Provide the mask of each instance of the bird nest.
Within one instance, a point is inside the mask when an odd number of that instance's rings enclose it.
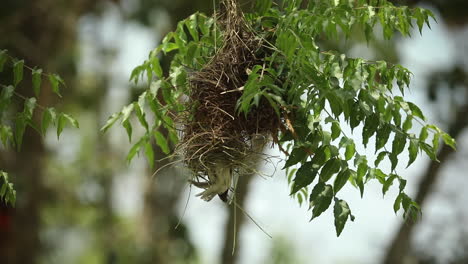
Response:
[[[255,167],[253,163],[258,157],[271,135],[277,133],[280,123],[279,117],[269,103],[265,99],[260,99],[258,106],[251,109],[247,115],[241,114],[236,110],[236,105],[243,92],[243,88],[248,78],[249,71],[256,65],[263,65],[265,54],[263,43],[247,25],[242,12],[238,7],[235,0],[222,0],[217,21],[223,35],[223,46],[217,51],[212,60],[200,70],[191,74],[189,78],[189,91],[187,105],[192,114],[184,120],[183,136],[178,148],[183,155],[186,165],[193,172],[194,178],[190,181],[193,185],[205,189],[199,196],[203,199],[209,201],[217,194],[226,201],[228,191],[233,183],[233,172],[248,171]]]

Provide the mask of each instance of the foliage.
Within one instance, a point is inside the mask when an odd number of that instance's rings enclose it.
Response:
[[[4,200],[3,201],[7,204],[9,203],[13,205],[14,205],[16,200],[16,192],[14,189],[13,184],[8,181],[8,173],[4,172],[5,171],[0,171],[0,181],[1,185],[0,190],[0,201]]]
[[[371,61],[360,58],[352,58],[336,50],[322,50],[319,39],[340,39],[362,31],[368,42],[374,38],[375,27],[380,28],[385,39],[391,39],[397,31],[403,36],[409,36],[414,25],[421,31],[425,23],[429,25],[429,19],[435,16],[428,10],[394,5],[386,1],[342,0],[320,0],[304,2],[297,0],[283,1],[278,5],[269,0],[255,1],[252,13],[244,13],[247,27],[263,45],[254,54],[261,54],[260,62],[246,70],[245,84],[234,92],[238,93],[236,117],[245,116],[261,107],[270,107],[274,109],[282,127],[273,138],[287,157],[285,167],[291,187],[291,193],[301,203],[307,200],[312,213],[312,218],[318,217],[334,203],[333,209],[337,236],[341,233],[348,219],[354,219],[348,203],[338,197],[338,193],[348,182],[355,186],[363,197],[366,182],[376,180],[381,183],[384,196],[395,180],[399,185],[399,192],[394,205],[395,212],[403,208],[405,218],[416,219],[421,209],[404,191],[406,181],[395,171],[402,153],[406,147],[410,155],[407,166],[412,164],[420,153],[424,153],[435,161],[440,139],[455,149],[455,142],[450,136],[433,125],[425,123],[426,119],[419,107],[404,99],[404,90],[410,86],[411,72],[402,66],[382,61]],[[103,129],[105,131],[120,119],[131,141],[132,135],[131,117],[134,113],[146,132],[133,146],[128,155],[129,161],[142,149],[151,163],[154,156],[151,144],[153,140],[165,153],[169,152],[168,143],[178,143],[177,121],[181,113],[195,113],[197,105],[183,103],[183,98],[192,94],[190,78],[205,67],[223,47],[226,33],[217,21],[220,16],[207,17],[199,12],[178,23],[177,30],[168,34],[143,64],[135,68],[130,79],[136,83],[144,76],[150,83],[149,88],[140,95],[139,99],[110,117]],[[368,148],[371,137],[375,137],[375,158],[371,159],[357,152],[354,137],[361,137],[364,148]],[[169,71],[163,72],[160,62],[160,56],[173,56]],[[352,130],[362,125],[362,134],[350,136],[345,133],[344,124]],[[386,157],[391,163],[391,170],[385,173],[379,166]],[[168,137],[161,136],[157,130],[162,127],[168,130]],[[412,132],[416,122],[422,126],[418,135]],[[147,112],[154,116],[153,123],[148,122]],[[402,95],[396,95],[395,86]]]
[[[79,124],[73,117],[65,113],[59,112],[52,107],[43,107],[37,103],[41,90],[42,82],[43,78],[47,78],[50,83],[52,91],[60,97],[59,87],[64,85],[64,81],[56,74],[44,74],[42,69],[29,67],[25,65],[24,60],[19,60],[8,55],[7,50],[0,50],[0,74],[7,67],[11,67],[13,79],[11,84],[0,83],[2,90],[0,96],[0,137],[3,148],[13,147],[20,151],[25,131],[28,125],[44,137],[50,125],[56,125],[57,138],[59,138],[67,122],[78,129]],[[16,199],[16,193],[12,184],[8,180],[8,176],[7,172],[1,171],[0,184],[0,200],[2,199],[13,206]],[[27,98],[16,91],[23,79],[25,69],[30,72],[32,86],[35,96]],[[19,99],[24,103],[22,112],[15,108],[14,99]],[[37,124],[34,120],[34,114],[38,115],[37,110],[42,111],[42,116],[41,123]]]

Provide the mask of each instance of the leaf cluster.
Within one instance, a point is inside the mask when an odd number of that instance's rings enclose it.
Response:
[[[0,201],[2,201],[6,204],[9,204],[14,205],[16,201],[16,192],[12,183],[10,182],[9,181],[8,177],[8,173],[4,172],[5,171],[0,171]]]
[[[403,208],[405,218],[416,218],[420,213],[420,208],[404,191],[406,181],[396,171],[402,153],[407,148],[409,155],[408,167],[415,161],[419,153],[424,153],[435,161],[441,140],[455,149],[455,141],[446,133],[434,125],[426,124],[426,118],[418,106],[404,99],[404,92],[410,86],[411,72],[403,66],[382,61],[371,61],[360,58],[352,58],[337,50],[322,50],[319,40],[346,37],[361,31],[369,42],[373,39],[376,26],[381,28],[384,39],[390,39],[397,31],[403,36],[410,36],[412,28],[422,29],[434,16],[430,11],[419,8],[412,9],[404,6],[395,6],[388,1],[340,0],[322,0],[310,1],[290,0],[275,4],[270,0],[259,0],[254,2],[252,12],[244,14],[249,28],[264,44],[256,54],[263,54],[261,63],[247,70],[248,77],[237,102],[237,114],[246,115],[258,107],[263,99],[274,109],[283,126],[275,137],[275,141],[286,156],[285,167],[291,187],[291,195],[297,197],[299,203],[307,202],[314,218],[326,211],[333,201],[336,232],[340,235],[348,219],[355,219],[347,203],[336,195],[348,183],[357,188],[363,197],[367,181],[376,180],[381,184],[384,196],[394,181],[399,181],[399,192],[394,205],[395,212]],[[130,114],[134,113],[147,132],[130,150],[129,160],[141,149],[145,149],[150,162],[154,155],[148,146],[153,138],[162,149],[168,152],[168,139],[156,134],[157,129],[162,126],[169,131],[168,136],[172,143],[177,144],[177,119],[181,113],[191,113],[191,107],[181,103],[181,99],[191,93],[187,78],[208,63],[223,44],[221,36],[223,32],[216,23],[216,16],[210,18],[197,13],[178,23],[176,31],[168,34],[144,63],[133,71],[131,80],[137,82],[145,75],[150,84],[139,100],[125,107],[109,119],[103,130],[107,129],[119,119],[131,138]],[[355,137],[361,137],[364,148],[368,148],[372,138],[376,157],[371,159],[356,150]],[[174,55],[168,73],[163,72],[159,63],[160,57],[169,54]],[[155,119],[150,127],[145,117],[145,107],[147,103]],[[378,166],[386,157],[391,163],[390,171],[385,172]],[[363,128],[360,135],[346,135],[345,125],[352,131],[359,126]],[[414,132],[417,126],[421,127],[418,133]]]
[[[187,83],[189,74],[200,69],[210,60],[221,43],[221,34],[213,19],[197,12],[178,24],[176,31],[169,33],[158,47],[151,51],[147,60],[141,65],[136,67],[131,73],[130,80],[136,84],[145,78],[149,81],[149,86],[139,97],[137,101],[123,107],[121,111],[113,114],[102,128],[103,133],[107,131],[117,120],[126,130],[129,140],[132,141],[133,122],[136,122],[144,128],[145,132],[133,145],[127,155],[127,161],[130,162],[140,151],[144,152],[151,167],[154,167],[154,151],[152,145],[156,144],[164,153],[169,154],[172,146],[176,145],[179,141],[179,134],[176,125],[176,114],[191,111],[179,98],[190,93]],[[160,55],[173,56],[168,74],[163,72],[160,60]],[[168,133],[161,133],[161,129]],[[132,122],[132,116],[136,117]]]
[[[24,60],[19,60],[10,56],[6,50],[0,50],[0,73],[5,72],[5,69],[10,68],[13,78],[12,83],[0,83],[2,89],[0,95],[0,138],[3,148],[13,147],[20,151],[25,131],[28,126],[37,131],[43,137],[51,125],[56,126],[57,139],[59,137],[67,123],[77,128],[79,127],[78,121],[68,114],[56,111],[54,107],[43,107],[37,103],[41,90],[43,79],[47,79],[50,84],[51,89],[57,96],[61,97],[60,92],[60,87],[64,86],[64,82],[60,76],[56,74],[44,74],[42,69],[30,67],[24,64]],[[16,198],[14,189],[12,184],[8,182],[7,173],[2,171],[1,174],[3,181],[0,181],[0,198],[13,205]],[[16,91],[24,79],[25,71],[30,72],[32,87],[35,96],[31,97],[25,97]],[[23,106],[22,110],[15,109],[15,100],[20,100]],[[34,115],[41,115],[40,124],[34,121]]]

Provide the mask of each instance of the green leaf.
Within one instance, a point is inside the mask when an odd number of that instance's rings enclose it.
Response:
[[[351,211],[346,201],[339,199],[335,198],[334,212],[335,226],[336,232],[338,237],[340,236],[349,217],[352,221],[354,221],[354,217],[351,213]]]
[[[355,154],[356,153],[355,150],[355,146],[354,142],[352,142],[346,146],[345,154],[345,158],[347,161],[351,159]]]
[[[13,188],[13,186],[10,182],[9,187],[10,191],[7,197],[6,202],[10,204],[11,206],[15,206],[16,200],[16,192]]]
[[[375,169],[374,172],[374,176],[381,184],[385,184],[385,179],[389,176],[387,175],[379,169]]]
[[[425,142],[426,138],[427,140],[428,134],[428,130],[427,126],[424,126],[421,130],[420,132],[419,139],[421,142]]]
[[[416,19],[416,20],[420,34],[422,35],[422,31],[424,24],[425,21],[424,16],[420,8],[415,8],[413,11],[413,15]]]
[[[2,200],[7,204],[10,204],[11,206],[15,206],[16,198],[16,192],[12,183],[10,183],[8,177],[8,173],[4,172],[5,171],[0,171],[0,204]]]
[[[356,127],[361,123],[362,115],[362,114],[359,107],[359,103],[355,102],[357,103],[352,104],[351,109],[350,118],[349,123],[352,130],[353,131],[355,127]]]
[[[401,119],[400,108],[396,106],[395,107],[392,111],[393,120],[395,125],[395,126],[400,127],[401,125]]]
[[[23,74],[24,60],[21,60],[14,62],[13,66],[14,76],[14,85],[15,87],[21,82],[23,78]]]
[[[287,175],[287,180],[289,184],[292,182],[292,176],[296,174],[294,173],[296,173],[298,169],[297,168],[293,168],[293,169],[288,168],[285,170]]]
[[[332,147],[327,145],[330,145],[331,139],[331,133],[327,131],[322,131],[322,145],[326,145],[328,146],[325,149],[325,151],[331,151],[330,148],[330,147]]]
[[[393,171],[395,170],[399,160],[398,159],[398,155],[397,155],[393,153],[389,153],[388,157],[391,163],[391,170]]]
[[[156,142],[156,143],[161,149],[165,154],[169,154],[170,153],[170,149],[166,139],[162,133],[158,130],[156,130],[154,131],[154,135]]]
[[[158,58],[156,57],[155,57],[151,59],[151,67],[153,72],[155,73],[158,78],[162,79],[164,77],[163,75],[163,71]]]
[[[395,174],[390,174],[390,176],[388,177],[383,185],[382,190],[383,195],[385,195],[387,191],[388,191],[390,187],[393,183],[393,182],[398,176]]]
[[[10,86],[3,87],[1,93],[0,97],[1,95],[0,101],[1,99],[2,104],[1,106],[8,103],[11,99],[14,93],[14,89],[15,89],[13,86],[9,85]]]
[[[36,99],[34,98],[30,98],[25,101],[24,106],[24,111],[19,114],[15,120],[15,134],[14,132],[17,150],[19,151],[21,147],[24,133],[27,125],[29,122],[31,125],[31,120],[36,104]]]
[[[2,181],[2,185],[0,191],[0,199],[4,199],[4,197],[5,197],[8,185],[7,183],[3,183]]]
[[[379,153],[374,163],[375,166],[378,167],[380,163],[385,157],[385,156],[389,154],[387,151],[383,151]]]
[[[279,50],[280,50],[284,53],[284,57],[287,58],[292,58],[299,44],[296,39],[293,32],[287,31],[280,31],[277,37],[276,45]]]
[[[388,141],[391,132],[391,128],[389,125],[385,124],[384,124],[377,130],[376,137],[376,143],[375,152],[384,147]]]
[[[149,81],[150,83],[153,78],[153,73],[152,66],[150,62],[151,61],[145,61],[144,65],[143,63],[144,70],[146,73],[146,77],[148,81],[148,83]]]
[[[170,142],[174,145],[177,145],[179,141],[179,138],[176,130],[173,129],[169,129],[168,134]]]
[[[77,128],[79,128],[79,124],[77,120],[68,114],[63,113],[62,115],[69,123],[70,124],[74,127]]]
[[[437,161],[437,156],[435,150],[429,144],[422,142],[420,142],[419,147],[420,145],[420,149],[421,149],[428,155],[431,160],[433,160]]]
[[[162,45],[162,49],[166,54],[174,50],[180,49],[179,48],[179,47],[176,43],[170,42],[168,42],[164,43],[163,41]]]
[[[59,139],[60,135],[63,131],[64,127],[66,123],[66,119],[63,115],[63,113],[60,113],[57,119],[57,139]]]
[[[55,74],[50,74],[48,77],[49,80],[52,88],[52,90],[57,96],[62,97],[60,93],[60,85],[64,86],[63,85],[65,84],[61,77],[59,75]]]
[[[21,148],[24,132],[26,128],[27,122],[23,116],[21,115],[17,117],[15,121],[15,134],[14,132],[15,137],[15,141],[17,149],[18,152]]]
[[[151,169],[153,169],[155,160],[154,156],[154,152],[153,147],[150,141],[147,141],[145,145],[145,156],[146,156]]]
[[[400,177],[398,177],[398,179],[400,183],[399,189],[400,193],[403,192],[405,187],[406,187],[407,182],[408,181]]]
[[[331,91],[333,92],[328,93],[327,96],[328,101],[333,114],[337,119],[343,111],[342,108],[342,103],[339,97],[336,96],[335,92]],[[337,67],[338,69],[340,68],[338,67]]]
[[[257,0],[256,2],[255,0],[254,10],[261,16],[263,16],[270,8],[272,4],[272,0]]]
[[[311,220],[319,216],[330,206],[333,196],[333,189],[331,185],[326,185],[323,183],[319,182],[319,183],[315,185],[310,196],[310,206],[313,206],[312,214],[312,218]]]
[[[413,221],[417,221],[421,215],[421,210],[418,204],[415,202],[411,200],[411,202],[407,210],[406,209],[403,215],[404,219],[409,220],[407,219],[411,219]]]
[[[191,36],[194,40],[198,42],[199,40],[199,35],[197,27],[198,22],[197,20],[197,16],[196,14],[192,14],[187,20],[186,18],[185,25],[187,29],[188,29]]]
[[[404,134],[400,133],[396,133],[392,145],[392,154],[396,156],[402,152],[403,151],[406,144],[406,137]]]
[[[366,174],[368,170],[368,167],[367,162],[361,162],[358,166],[356,177],[356,184],[358,185],[360,192],[361,198],[363,197],[364,189],[364,177]]]
[[[181,87],[187,84],[187,72],[185,68],[183,67],[177,67],[177,69],[171,73],[170,78],[171,76],[172,85],[175,87]],[[163,95],[165,100],[168,101],[172,99],[173,95],[171,92],[169,95],[169,96],[164,94],[164,91],[171,91],[169,90],[163,89]]]
[[[331,128],[331,132],[332,130],[331,136],[332,140],[334,140],[339,137],[341,133],[341,129],[339,123],[337,122],[333,122]]]
[[[78,121],[69,115],[64,113],[60,113],[58,116],[57,121],[57,138],[59,139],[60,136],[67,122],[76,128],[79,128],[79,124]]]
[[[426,121],[426,119],[421,110],[418,106],[413,103],[409,102],[407,102],[412,113],[412,115],[420,118],[424,121]]]
[[[418,153],[419,147],[419,141],[415,139],[411,139],[410,142],[408,149],[409,155],[409,161],[407,165],[408,168],[416,159]]]
[[[143,70],[145,69],[143,65],[139,65],[132,70],[130,78],[130,81],[132,81],[136,84],[138,83],[140,75],[141,75]]]
[[[318,169],[323,166],[328,159],[329,161],[330,155],[330,151],[328,146],[322,146],[316,150],[314,155],[311,161],[312,165],[314,169]]]
[[[158,93],[158,92],[161,87],[162,81],[160,80],[155,81],[151,82],[149,91],[153,98],[154,99],[156,100]]]
[[[129,120],[129,118],[134,109],[135,105],[133,104],[129,104],[123,108],[121,112],[122,114],[122,119],[121,123],[122,125],[126,130],[129,140],[129,142],[131,142],[132,134],[132,126]]]
[[[10,85],[8,86],[3,86],[0,95],[0,115],[3,115],[4,111],[8,108],[11,103],[11,99],[14,93],[14,87]]]
[[[108,119],[106,123],[101,129],[102,132],[104,133],[118,120],[122,117],[122,112],[118,112],[116,113],[115,113],[111,116]]]
[[[2,125],[0,125],[0,136],[2,144],[5,149],[8,147],[8,143],[10,142],[14,142],[14,138],[12,130],[10,126]]]
[[[33,115],[35,107],[36,107],[36,98],[33,98],[33,97],[26,100],[24,105],[23,116],[24,117],[26,121],[30,121]]]
[[[446,133],[442,133],[442,138],[445,144],[446,144],[452,148],[454,150],[456,150],[456,143],[455,139],[453,139],[450,135]]]
[[[411,115],[408,115],[403,124],[403,127],[402,127],[405,132],[406,132],[410,129],[412,128],[412,124],[413,118]]]
[[[376,170],[377,169],[369,167],[368,171],[364,179],[364,183],[367,184],[370,180],[375,179],[376,179],[377,175]]]
[[[299,206],[302,206],[303,200],[304,199],[302,195],[302,193],[298,193],[296,196],[297,200],[298,200]]]
[[[45,135],[50,124],[51,123],[55,123],[57,118],[55,109],[53,108],[46,108],[43,112],[41,130],[43,135]]]
[[[346,184],[351,174],[350,170],[347,168],[339,172],[335,179],[333,189],[334,187],[335,194]]]
[[[385,123],[390,123],[390,121],[391,121],[393,117],[393,112],[392,107],[390,104],[385,110],[385,112],[383,114],[383,118]]]
[[[124,127],[126,131],[128,136],[129,142],[131,142],[133,127],[132,129],[132,125],[128,119],[123,121],[121,122],[123,123],[121,123],[123,127]]]
[[[140,123],[146,130],[147,131],[149,130],[149,126],[146,120],[146,115],[144,111],[142,105],[142,103],[139,99],[139,102],[135,102],[134,104],[134,108],[136,113],[136,115]],[[143,98],[143,103],[144,101],[144,96]],[[140,99],[142,98],[140,95]]]
[[[323,167],[320,173],[320,181],[325,182],[327,182],[332,176],[340,171],[341,165],[341,161],[337,158],[333,158],[329,160],[328,160]]]
[[[438,148],[439,148],[440,138],[441,133],[434,133],[433,136],[432,145],[435,152],[437,152]]]
[[[313,168],[313,163],[311,162],[306,162],[297,170],[295,175],[296,175],[293,181],[293,186],[290,195],[292,195],[296,193],[296,192],[312,183],[316,176],[318,172],[318,169]]]
[[[362,133],[363,145],[366,147],[370,137],[372,137],[376,131],[379,125],[379,114],[374,114],[372,115],[367,117],[365,121]]]
[[[296,164],[304,159],[307,155],[306,150],[305,152],[303,148],[297,148],[293,149],[288,158],[283,169],[284,169]]]
[[[415,202],[408,196],[405,193],[401,192],[401,205],[403,206],[404,212],[403,216],[405,219],[409,219],[410,218],[414,220],[416,220],[420,214],[420,209],[419,205]]]
[[[400,193],[395,200],[393,207],[395,214],[399,211],[401,204],[402,203],[403,193]]]
[[[32,77],[33,89],[36,96],[37,97],[39,97],[41,85],[42,77],[42,69],[33,69],[32,72]]]
[[[134,144],[127,155],[127,162],[130,163],[131,161],[143,146],[148,142],[148,138],[147,135],[146,135],[141,138],[140,139],[137,143]]]

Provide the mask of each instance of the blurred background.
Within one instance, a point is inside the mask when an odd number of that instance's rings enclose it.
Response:
[[[410,193],[423,207],[423,219],[416,223],[403,223],[400,215],[394,215],[392,205],[397,193],[396,186],[383,198],[380,185],[371,183],[362,200],[357,190],[343,189],[343,198],[347,200],[356,218],[356,222],[348,222],[340,237],[336,238],[331,211],[309,223],[310,212],[288,196],[289,188],[284,173],[271,164],[259,164],[268,176],[241,179],[237,200],[256,223],[237,210],[237,221],[233,222],[234,210],[217,199],[207,204],[194,196],[198,191],[188,187],[184,173],[176,168],[169,169],[154,179],[143,156],[126,165],[125,156],[130,146],[123,129],[117,126],[104,135],[99,132],[107,117],[135,98],[145,87],[131,85],[128,81],[131,70],[142,62],[165,34],[173,29],[178,21],[197,11],[213,13],[213,0],[2,0],[0,4],[0,49],[8,49],[11,55],[25,59],[26,64],[61,74],[67,84],[59,101],[44,87],[38,103],[56,107],[73,115],[80,121],[80,129],[66,129],[58,142],[52,130],[44,139],[28,129],[20,153],[1,148],[0,167],[9,172],[17,190],[17,208],[0,205],[0,264],[55,263],[148,263],[175,264],[340,263],[468,263],[468,194],[466,190],[468,165],[468,139],[466,129],[468,122],[468,0],[395,0],[395,4],[416,5],[431,9],[436,15],[438,23],[432,23],[432,30],[425,29],[422,36],[415,29],[410,40],[397,37],[390,42],[377,39],[368,45],[362,36],[340,41],[320,40],[323,46],[371,59],[382,59],[402,64],[415,73],[408,99],[419,104],[431,122],[440,126],[458,140],[458,152],[442,147],[438,155],[440,164],[421,157],[411,168],[398,170],[407,180]],[[20,93],[32,96],[32,89],[24,84]],[[156,146],[157,160],[165,157]],[[266,150],[274,156],[280,155],[276,149]],[[247,10],[251,1],[240,1]],[[271,239],[261,231],[257,224],[270,234]]]

